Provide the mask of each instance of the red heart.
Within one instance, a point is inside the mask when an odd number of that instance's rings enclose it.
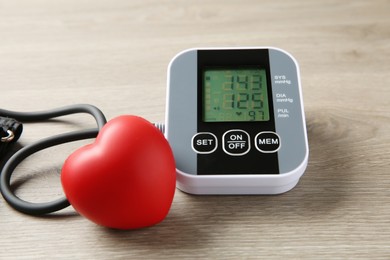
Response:
[[[168,213],[172,202],[175,190],[175,164],[172,151],[166,139],[158,129],[146,120],[135,116],[120,116],[109,121],[102,129],[93,144],[87,145],[77,150],[68,157],[63,166],[61,176],[62,185],[67,198],[72,205],[79,213],[97,224],[118,229],[134,229],[154,225],[163,220]]]

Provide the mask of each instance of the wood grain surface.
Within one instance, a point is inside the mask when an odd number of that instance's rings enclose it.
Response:
[[[133,231],[118,231],[99,227],[78,215],[70,208],[46,217],[32,217],[15,212],[0,198],[0,259],[182,259],[390,259],[390,4],[388,0],[354,1],[310,0],[172,1],[35,0],[0,0],[0,107],[20,111],[34,111],[78,103],[91,103],[101,108],[109,119],[121,114],[140,115],[153,122],[163,121],[165,113],[166,73],[169,61],[180,51],[195,47],[274,46],[287,50],[298,60],[300,66],[310,149],[309,166],[297,187],[288,193],[277,196],[192,196],[177,190],[169,216],[157,226]],[[52,148],[30,157],[17,168],[13,180],[18,196],[31,201],[45,201],[62,196],[59,175],[63,159],[85,141]],[[48,135],[94,126],[93,120],[86,115],[76,115],[44,123],[27,123],[19,147]]]

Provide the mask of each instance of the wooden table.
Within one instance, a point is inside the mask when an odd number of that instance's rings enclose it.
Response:
[[[121,114],[133,114],[142,116],[153,122],[164,122],[167,65],[173,56],[184,49],[196,47],[275,46],[291,52],[300,64],[310,150],[309,165],[298,186],[288,193],[277,196],[192,196],[177,190],[170,213],[162,223],[154,227],[132,231],[119,231],[102,228],[77,215],[72,208],[44,217],[32,217],[15,212],[0,198],[0,259],[54,259],[122,259],[184,258],[281,259],[293,258],[326,259],[390,259],[390,2],[385,0],[359,1],[278,1],[205,1],[99,1],[0,0],[0,103],[2,108],[23,111],[34,111],[78,103],[91,103],[101,108],[109,119]],[[63,161],[70,152],[89,140],[55,147],[32,156],[17,168],[13,180],[18,196],[31,201],[46,201],[62,196],[59,174]],[[94,126],[93,120],[84,114],[43,123],[28,123],[19,144],[23,146],[45,136]]]

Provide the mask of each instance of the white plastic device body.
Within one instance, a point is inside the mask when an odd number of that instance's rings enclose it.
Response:
[[[277,194],[286,192],[295,187],[307,167],[309,152],[298,63],[290,54],[280,49],[269,47],[249,47],[247,48],[206,48],[185,50],[174,57],[168,66],[167,98],[165,135],[172,148],[176,162],[177,186],[182,191],[193,194]],[[263,92],[253,93],[236,91],[230,94],[224,90],[212,94],[212,102],[219,102],[215,95],[221,92],[221,99],[242,97],[240,103],[228,103],[232,106],[243,104],[243,97],[252,95],[252,100],[262,100],[262,106],[268,106],[261,111],[263,118],[253,116],[258,112],[242,110],[245,114],[253,115],[250,119],[240,119],[241,110],[226,107],[226,99],[222,109],[219,105],[212,104],[210,108],[210,85],[218,87],[218,81],[212,82],[214,75],[225,75],[226,80],[236,77],[238,81],[245,79],[253,86],[255,77],[257,85],[260,78],[265,82],[261,85]],[[220,119],[205,119],[206,109],[214,109],[212,116],[219,118],[218,112],[230,114]],[[234,119],[228,120],[234,112]],[[242,88],[243,84],[233,83]],[[269,103],[264,105],[264,98]],[[269,117],[264,117],[265,112]]]

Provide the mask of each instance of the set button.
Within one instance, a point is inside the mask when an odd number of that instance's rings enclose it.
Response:
[[[192,147],[194,151],[200,154],[206,154],[214,152],[217,148],[217,138],[214,134],[206,132],[202,132],[195,134],[192,139]]]

